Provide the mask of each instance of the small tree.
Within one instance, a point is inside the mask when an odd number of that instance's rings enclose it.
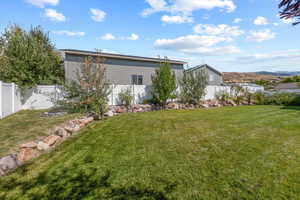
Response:
[[[120,103],[126,106],[127,110],[129,110],[131,105],[132,105],[133,101],[134,98],[130,89],[129,88],[125,90],[124,90],[119,93],[119,99]]]
[[[237,84],[233,84],[231,87],[231,95],[236,104],[239,104],[237,105],[241,104],[244,98],[245,89],[241,86]]]
[[[47,33],[45,33],[41,27],[33,27],[27,32],[17,25],[12,25],[4,31],[4,32],[0,37],[0,80],[15,83],[21,88],[32,87],[41,84],[57,84],[62,82],[64,78],[64,72],[60,55],[56,50]]]
[[[77,80],[70,81],[65,84],[65,100],[62,101],[63,105],[67,106],[67,107],[74,111],[95,112],[101,119],[104,117],[104,113],[107,111],[108,105],[108,96],[110,93],[110,89],[105,77],[105,71],[104,60],[101,56],[100,53],[93,63],[93,58],[90,57],[86,58],[85,62],[82,66],[81,70],[77,70],[76,77],[77,75]]]
[[[180,81],[181,97],[182,101],[183,101],[187,103],[191,103],[197,105],[201,102],[200,101],[206,93],[205,89],[206,89],[208,82],[207,73],[206,75],[205,71],[201,70],[202,71],[194,71],[196,72],[190,71],[186,71]]]
[[[177,87],[176,84],[176,79],[175,74],[171,69],[170,64],[166,61],[162,63],[161,63],[159,68],[151,78],[152,78],[152,94],[154,102],[158,103],[164,110],[165,108],[168,100],[176,98],[175,92]]]

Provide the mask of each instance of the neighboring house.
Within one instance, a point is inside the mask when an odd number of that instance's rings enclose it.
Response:
[[[185,72],[190,72],[203,71],[207,74],[208,78],[208,85],[223,85],[223,78],[222,73],[210,66],[206,64],[202,65],[199,65],[195,67],[185,70]]]
[[[85,58],[89,57],[95,57],[99,55],[105,59],[106,72],[106,76],[109,82],[109,83],[119,85],[152,85],[151,77],[159,67],[160,63],[164,61],[165,59],[154,58],[134,56],[106,53],[100,53],[88,51],[75,50],[69,49],[63,49],[59,51],[61,51],[64,61],[65,75],[67,80],[76,80],[76,71],[84,64]],[[185,62],[181,61],[171,60],[167,60],[170,64],[172,69],[175,73],[176,77],[178,78],[182,76],[184,70],[184,66]]]
[[[300,83],[281,83],[277,85],[274,89],[279,92],[284,92],[299,93],[300,95]]]

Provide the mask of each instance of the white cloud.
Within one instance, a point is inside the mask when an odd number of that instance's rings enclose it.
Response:
[[[228,41],[228,38],[215,36],[194,35],[186,35],[188,36],[184,36],[173,39],[159,39],[155,41],[155,47],[166,49],[187,49],[201,47],[209,47],[219,43]]]
[[[139,35],[138,35],[134,33],[133,32],[130,36],[126,37],[122,36],[121,37],[117,37],[110,33],[108,33],[100,37],[100,39],[105,40],[118,40],[116,39],[121,40],[137,40],[139,39]]]
[[[216,35],[222,35],[230,37],[231,36],[239,36],[243,34],[244,32],[245,31],[241,30],[239,26],[231,26],[224,24],[217,25],[203,24],[199,24],[194,27],[194,32],[199,34]]]
[[[236,60],[237,61],[240,63],[247,63],[251,64],[251,63],[275,61],[280,61],[293,59],[298,58],[299,60],[300,56],[300,50],[298,49],[292,49],[288,50],[280,51],[269,52],[271,53],[256,54],[248,55],[240,57],[237,57]]]
[[[295,19],[294,18],[291,18],[287,19],[281,19],[282,22],[286,24],[291,24],[295,22]]]
[[[182,52],[189,54],[193,54],[207,56],[220,56],[230,54],[240,53],[241,51],[240,49],[234,46],[224,46],[220,47],[201,47],[193,49],[183,49]]]
[[[166,23],[173,24],[191,23],[193,22],[193,18],[192,17],[184,16],[177,15],[171,16],[167,15],[164,15],[161,17],[161,21]]]
[[[27,2],[33,5],[43,8],[47,5],[55,6],[59,4],[59,0],[27,0]]]
[[[45,13],[44,15],[52,21],[65,21],[66,19],[66,18],[63,14],[58,12],[54,9],[45,9]]]
[[[72,36],[70,37],[74,36],[84,36],[85,34],[85,32],[76,32],[64,30],[59,30],[61,31],[52,31],[52,33],[59,35],[61,35]]]
[[[159,39],[155,41],[154,46],[157,48],[182,52],[188,54],[207,55],[211,56],[222,55],[241,52],[238,48],[233,46],[213,47],[215,45],[224,42],[230,42],[231,40],[230,38],[226,37],[210,35],[211,36],[205,35],[186,35],[188,36],[184,36],[173,39]]]
[[[273,23],[274,26],[279,26],[279,23],[275,23],[277,22]]]
[[[91,17],[94,21],[99,22],[105,21],[104,20],[106,16],[106,13],[103,11],[99,9],[91,8],[90,11]]]
[[[138,35],[134,33],[133,33],[128,37],[125,39],[130,40],[138,40],[139,39],[139,35]]]
[[[271,31],[272,30],[266,29],[265,30],[255,31],[251,31],[249,36],[247,38],[252,41],[259,42],[265,41],[266,40],[270,40],[275,38],[276,34]]]
[[[256,25],[267,25],[269,23],[267,18],[260,16],[258,16],[254,21],[253,23]]]
[[[232,0],[175,0],[171,1],[161,0],[146,0],[146,1],[150,6],[150,8],[145,9],[142,14],[145,15],[149,15],[156,12],[160,12],[162,11],[174,13],[181,13],[190,14],[194,11],[201,9],[204,9],[209,10],[215,8],[227,9],[227,12],[231,12],[235,10],[236,6]]]
[[[108,33],[104,35],[100,38],[103,40],[114,40],[117,38],[115,36],[110,33]]]
[[[243,21],[243,19],[239,18],[235,18],[233,21],[233,23],[239,23]]]

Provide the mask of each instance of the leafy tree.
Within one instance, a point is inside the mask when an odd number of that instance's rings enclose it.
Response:
[[[63,105],[67,108],[72,111],[94,112],[96,115],[102,119],[108,107],[108,97],[111,91],[108,83],[106,80],[105,73],[106,69],[104,65],[104,60],[101,56],[101,54],[96,58],[94,59],[91,57],[86,58],[85,63],[82,65],[81,70],[77,70],[76,76],[76,80],[67,81],[64,87],[64,99],[58,103]]]
[[[161,63],[159,68],[151,78],[152,78],[152,94],[154,102],[158,103],[164,110],[165,108],[168,100],[176,98],[176,96],[175,92],[177,87],[175,74],[171,69],[170,64],[166,61],[162,63]]]
[[[13,82],[22,88],[28,87],[32,87],[39,84],[56,84],[62,82],[64,75],[64,71],[62,65],[62,61],[59,53],[55,51],[55,47],[49,38],[48,33],[45,33],[41,27],[33,27],[27,32],[17,25],[12,25],[6,29],[4,33],[0,37],[0,80],[8,82]]]
[[[125,90],[120,92],[119,95],[119,99],[120,103],[121,103],[126,106],[127,110],[129,109],[133,102],[134,97],[133,96],[131,91],[129,88]]]
[[[279,8],[283,10],[280,13],[281,18],[286,19],[291,19],[298,18],[298,21],[294,22],[293,25],[296,25],[300,23],[300,0],[281,0],[280,5],[279,3]]]
[[[196,72],[190,71],[186,71],[180,81],[181,97],[182,101],[193,104],[198,105],[203,96],[205,96],[206,91],[205,90],[208,83],[207,73],[206,75],[205,71],[201,70],[202,71],[194,71]]]
[[[291,83],[300,82],[300,76],[293,76],[291,77],[287,77],[282,80],[283,83]]]

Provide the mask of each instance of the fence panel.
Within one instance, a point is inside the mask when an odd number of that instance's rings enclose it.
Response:
[[[5,117],[11,114],[13,114],[13,88],[12,84],[4,83],[2,83],[2,117]]]
[[[61,86],[57,86],[53,85],[49,86],[38,86],[33,89],[29,89],[25,92],[21,93],[20,89],[15,84],[11,83],[4,83],[0,81],[0,119],[16,112],[22,109],[48,109],[55,106],[56,99],[63,97]],[[143,101],[151,98],[151,86],[147,85],[111,85],[111,93],[109,96],[109,105],[120,105],[119,93],[128,89],[129,89],[134,97],[134,104],[139,104],[143,103]],[[205,100],[214,99],[219,92],[224,91],[230,94],[230,86],[207,86],[206,91]],[[264,90],[263,87],[251,86],[242,86],[248,88],[251,92],[255,92],[259,90]],[[179,88],[177,92],[181,92]]]

